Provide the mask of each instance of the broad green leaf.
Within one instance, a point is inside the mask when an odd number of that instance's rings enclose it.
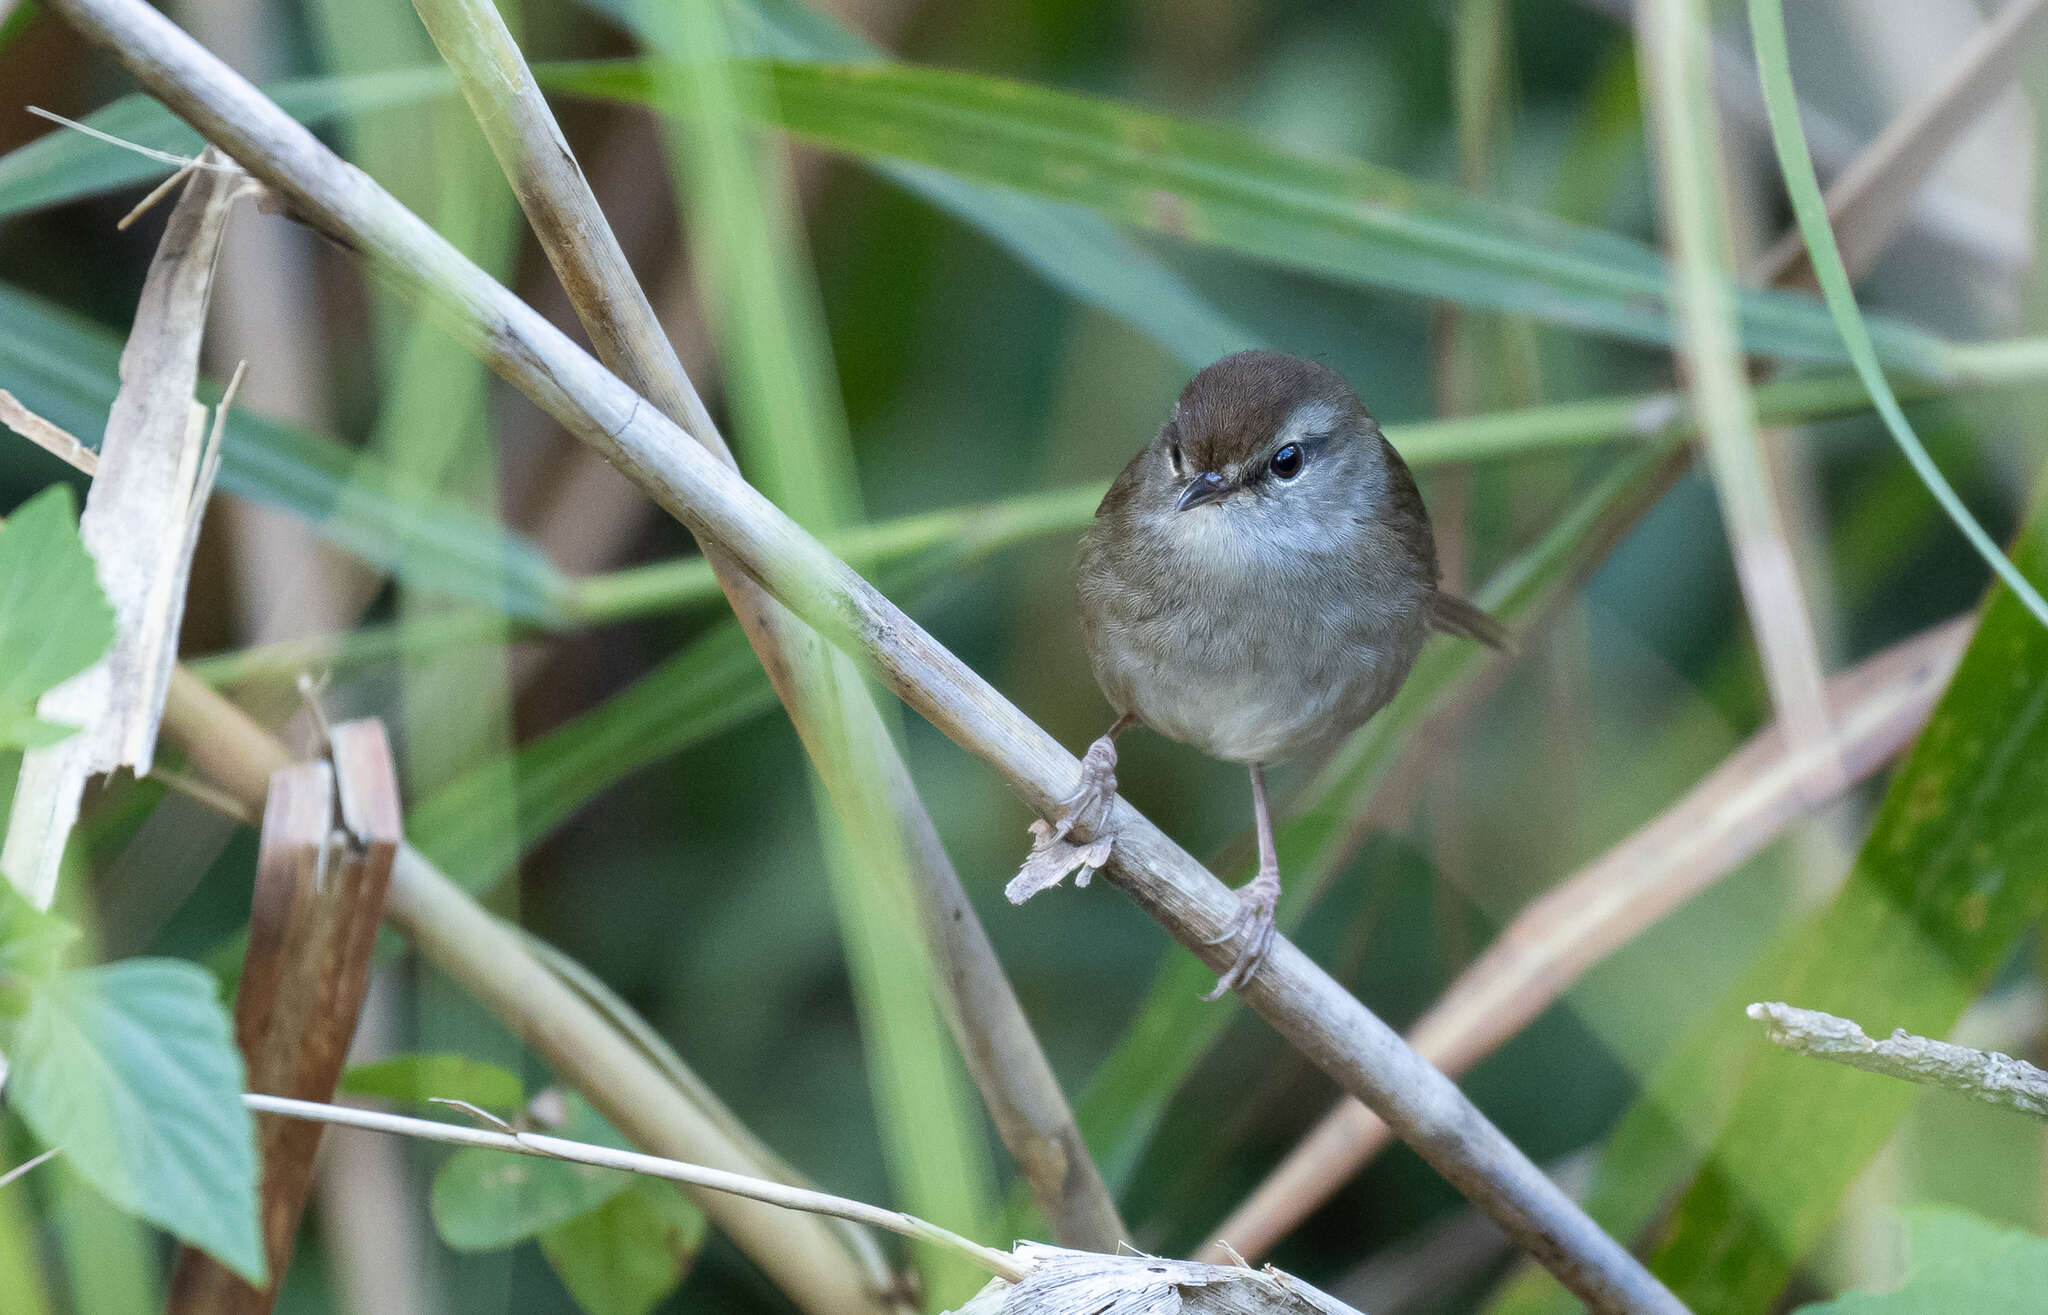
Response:
[[[1281,152],[1236,129],[1183,121],[1111,101],[968,73],[882,64],[849,65],[783,60],[744,63],[754,115],[810,141],[866,159],[923,165],[972,181],[1089,207],[1121,222],[1330,279],[1516,312],[1585,330],[1656,343],[1671,342],[1666,266],[1651,248],[1631,239],[1412,179],[1363,162],[1302,157]],[[1775,292],[1737,292],[1744,346],[1753,352],[1832,361],[1843,360],[1843,348],[1826,310],[1807,297]],[[627,61],[551,65],[535,70],[549,88],[682,112],[689,108],[660,92],[660,68]],[[1885,324],[1878,335],[1889,360],[1932,370],[1943,365],[1943,343],[1915,329]]]
[[[492,1251],[515,1245],[593,1209],[627,1189],[632,1177],[623,1171],[466,1146],[453,1152],[435,1174],[431,1195],[431,1213],[439,1235],[452,1249],[467,1252]],[[627,1143],[578,1095],[569,1094],[563,1122],[543,1129],[550,1135],[624,1149]]]
[[[266,1262],[257,1216],[257,1163],[251,1119],[241,1101],[244,1071],[213,978],[192,964],[174,960],[141,959],[63,973],[34,991],[28,1012],[0,1025],[0,1046],[10,1058],[9,1100],[42,1143],[63,1147],[64,1161],[111,1202],[207,1252],[253,1283],[264,1283]]]
[[[1352,820],[1361,815],[1413,729],[1463,691],[1483,668],[1490,654],[1475,643],[1438,640],[1425,649],[1396,699],[1350,741],[1295,801],[1284,803],[1276,839],[1287,879],[1277,917],[1282,931],[1290,931],[1354,847]],[[1138,1163],[1172,1096],[1238,1011],[1235,994],[1209,1004],[1201,998],[1214,981],[1206,967],[1191,955],[1169,954],[1123,1040],[1096,1071],[1076,1109],[1082,1130],[1112,1187],[1123,1183]],[[1615,540],[1615,522],[1631,520],[1642,509],[1645,492],[1662,492],[1658,474],[1670,452],[1668,444],[1637,453],[1589,490],[1539,542],[1513,561],[1474,597],[1512,628],[1556,596],[1560,588],[1599,560]]]
[[[78,533],[74,496],[68,485],[54,485],[31,498],[0,525],[0,748],[26,748],[54,742],[74,730],[41,722],[35,718],[36,703],[45,691],[85,669],[105,654],[114,639],[114,616],[97,579],[95,566]]]
[[[1791,1056],[1762,1040],[1742,1011],[1750,1000],[1787,1000],[1887,1029],[1942,1036],[2048,906],[2048,813],[2038,804],[2048,786],[2048,632],[2002,587],[1912,753],[1895,776],[1847,881],[1830,905],[1782,935],[1661,1067],[1606,1146],[1587,1206],[1616,1236],[1635,1236],[1685,1187],[1654,1260],[1657,1270],[1696,1310],[1763,1310],[1826,1228],[1849,1184],[1890,1136],[1918,1093],[1913,1086]],[[1531,1274],[1507,1289],[1496,1312],[1566,1311],[1575,1305],[1545,1279]],[[2048,568],[2048,514],[2037,509],[2016,546],[2015,559],[2028,571]]]
[[[390,472],[326,438],[237,408],[229,414],[218,488],[280,508],[308,521],[321,537],[380,569],[396,572],[415,587],[466,599],[538,624],[556,623],[568,585],[533,543],[445,501],[395,497]],[[15,393],[29,408],[95,446],[118,385],[119,337],[23,291],[0,285],[0,385]]]
[[[1913,431],[1887,381],[1828,222],[1827,206],[1807,148],[1792,77],[1780,0],[1749,0],[1751,31],[1776,152],[1818,283],[1847,350],[1881,417],[1918,477],[1976,551],[2044,624],[2048,624],[2048,602],[2015,568],[1963,504]]]
[[[55,977],[64,956],[80,935],[78,928],[58,916],[35,908],[8,883],[0,880],[0,1016],[17,1017],[28,1008],[34,989]]]
[[[702,1247],[706,1230],[705,1217],[671,1183],[637,1175],[625,1190],[593,1210],[551,1228],[539,1236],[542,1253],[587,1315],[644,1315],[679,1285]]]
[[[418,1103],[434,1100],[460,1100],[490,1111],[508,1115],[519,1108],[525,1097],[519,1078],[498,1065],[457,1054],[441,1053],[426,1054],[414,1053],[347,1068],[338,1085],[342,1093]]]
[[[1952,1208],[1920,1208],[1906,1213],[1908,1256],[1905,1280],[1896,1290],[1883,1293],[1856,1292],[1800,1307],[1796,1315],[1960,1315],[1995,1312],[1999,1315],[2048,1315],[2048,1239],[2015,1229],[1999,1226],[1977,1215]]]

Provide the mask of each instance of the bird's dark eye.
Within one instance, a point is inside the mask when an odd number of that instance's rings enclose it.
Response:
[[[1304,455],[1299,444],[1289,443],[1278,449],[1269,460],[1269,468],[1275,476],[1282,480],[1292,480],[1303,467]]]

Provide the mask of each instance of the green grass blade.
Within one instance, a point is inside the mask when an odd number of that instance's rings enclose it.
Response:
[[[995,1210],[986,1126],[938,1001],[945,992],[928,941],[909,835],[896,810],[919,805],[894,798],[878,762],[891,753],[901,716],[893,700],[880,711],[858,669],[844,654],[823,649],[813,661],[790,661],[791,714],[812,756],[815,809],[862,1030],[863,1047],[892,1180],[907,1210],[970,1235],[986,1235]],[[707,304],[740,432],[735,449],[762,490],[807,527],[824,533],[861,518],[852,449],[800,238],[776,162],[757,147],[741,108],[721,13],[710,5],[666,6],[643,0],[642,21],[651,47],[687,57],[660,76],[662,94],[692,109],[688,139],[672,138],[678,186],[697,268],[706,274]],[[968,1299],[984,1280],[965,1259],[931,1246],[916,1247],[929,1301],[942,1310]]]
[[[278,507],[309,522],[323,539],[421,589],[466,599],[536,624],[559,621],[567,582],[533,543],[463,508],[433,498],[392,495],[390,479],[379,464],[309,431],[234,408],[229,415],[218,485],[222,490]],[[119,337],[31,295],[0,284],[0,386],[14,392],[31,409],[95,446],[118,385]],[[203,396],[214,401],[218,393],[208,387]]]
[[[1443,641],[1426,648],[1399,694],[1317,774],[1279,822],[1277,840],[1287,878],[1277,919],[1284,932],[1298,923],[1318,891],[1349,858],[1357,845],[1352,826],[1390,770],[1408,734],[1475,680],[1491,655],[1475,644]],[[1212,981],[1207,969],[1190,955],[1169,954],[1125,1038],[1095,1073],[1076,1111],[1110,1183],[1121,1184],[1135,1167],[1175,1091],[1238,1011],[1232,998],[1209,1005],[1200,998]],[[1599,560],[1613,541],[1616,519],[1633,519],[1646,489],[1662,489],[1658,475],[1672,449],[1669,442],[1631,456],[1590,490],[1544,537],[1495,576],[1474,598],[1513,628],[1553,598],[1559,586]]]
[[[1799,119],[1780,0],[1748,0],[1752,39],[1777,156],[1822,294],[1857,373],[1870,392],[1872,401],[1904,455],[1940,506],[1996,574],[2043,624],[2048,624],[2048,603],[1981,527],[1934,464],[1904,414],[1879,363],[1877,349],[1857,301],[1828,220],[1826,203],[1816,176]]]
[[[1235,129],[1182,121],[1107,100],[965,73],[902,66],[767,61],[748,64],[752,113],[807,140],[868,159],[912,163],[1090,208],[1128,224],[1323,277],[1519,313],[1589,331],[1664,344],[1672,340],[1665,267],[1652,249],[1631,239],[1436,186],[1361,162],[1307,158],[1278,151]],[[1745,344],[1752,352],[1841,361],[1844,349],[1825,310],[1804,296],[1752,292],[1736,294]],[[631,61],[552,65],[536,71],[555,90],[665,107],[655,89],[656,70]],[[1938,371],[1944,361],[1940,340],[1904,326],[1884,325],[1879,339],[1890,361]]]
[[[165,164],[63,128],[57,128],[0,158],[0,219],[159,179],[171,172]],[[350,76],[309,78],[273,85],[266,93],[297,120],[322,125],[346,113],[361,113],[453,95],[450,75],[434,66]],[[185,156],[196,155],[202,144],[199,134],[146,95],[131,93],[79,121],[127,142]]]
[[[2038,805],[2048,781],[2048,634],[2010,591],[2000,589],[1909,759],[1895,776],[1845,885],[1830,905],[1781,936],[1660,1067],[1609,1140],[1587,1205],[1596,1218],[1619,1237],[1639,1234],[1691,1178],[1656,1254],[1655,1268],[1696,1311],[1765,1311],[1827,1226],[1849,1185],[1888,1139],[1917,1096],[1914,1088],[1884,1077],[1814,1064],[1773,1047],[1742,1011],[1750,1001],[1781,1000],[1924,1035],[1944,1035],[2048,906],[2048,815]],[[1524,1275],[1490,1308],[1494,1315],[1560,1315],[1578,1306],[1541,1275]],[[2015,554],[2032,570],[2048,567],[2048,516],[2039,502]]]

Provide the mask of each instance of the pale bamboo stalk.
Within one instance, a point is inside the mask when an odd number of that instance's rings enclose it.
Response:
[[[1767,728],[1737,750],[1670,807],[1590,864],[1526,907],[1414,1025],[1408,1037],[1417,1050],[1449,1074],[1460,1075],[1540,1016],[1591,967],[1752,857],[1792,824],[1890,760],[1915,737],[1969,640],[1973,621],[1960,617],[1887,650],[1831,680],[1827,692],[1835,740],[1820,750],[1792,745],[1777,726]],[[1341,1100],[1213,1233],[1202,1254],[1261,1257],[1355,1175],[1390,1140],[1387,1124],[1356,1100]],[[1848,779],[1835,775],[1838,760]]]
[[[717,544],[781,602],[855,657],[933,725],[988,764],[1034,809],[1048,812],[1078,778],[1079,761],[871,586],[562,333],[464,259],[427,226],[140,0],[53,0],[53,8],[114,52],[160,98],[287,199],[295,214],[366,257],[391,286],[435,308],[445,326],[492,367],[608,458],[704,541]],[[1596,1312],[1679,1312],[1685,1308],[1648,1270],[1565,1196],[1443,1076],[1289,941],[1278,939],[1259,973],[1240,992],[1249,1005],[1349,1091],[1379,1110],[1400,1135]],[[1127,802],[1118,800],[1112,821],[1118,838],[1108,875],[1181,942],[1220,973],[1236,950],[1220,938],[1238,904],[1225,886]]]
[[[1821,662],[1781,508],[1757,440],[1756,413],[1741,355],[1728,276],[1732,264],[1717,122],[1710,87],[1709,49],[1702,0],[1646,0],[1637,10],[1638,49],[1663,201],[1663,220],[1673,258],[1672,290],[1685,378],[1697,413],[1743,595],[1774,704],[1790,738],[1811,748],[1829,745]]]
[[[385,919],[410,938],[425,958],[470,992],[582,1093],[622,1133],[655,1152],[740,1173],[766,1174],[708,1115],[690,1102],[648,1056],[533,954],[518,932],[493,917],[409,845],[397,853],[386,898]],[[724,1196],[699,1201],[710,1218],[808,1315],[898,1315],[844,1246],[819,1221],[784,1217],[769,1209]],[[251,808],[260,808],[270,775],[292,761],[284,745],[182,667],[173,673],[162,729],[199,770]]]
[[[830,671],[839,657],[708,541],[705,554],[840,809],[858,834],[861,813],[885,809],[919,898],[922,925],[935,967],[933,991],[986,1106],[1058,1242],[1081,1249],[1110,1250],[1127,1236],[1112,1199],[1080,1135],[1073,1115],[903,762],[864,686]],[[731,453],[661,327],[512,36],[491,0],[414,0],[416,8],[462,90],[603,362],[732,468]],[[851,756],[854,772],[835,770],[830,755]]]

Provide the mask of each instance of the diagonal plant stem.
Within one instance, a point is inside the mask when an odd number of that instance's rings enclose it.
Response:
[[[1820,752],[1802,751],[1773,726],[1760,732],[1664,812],[1520,912],[1408,1032],[1413,1045],[1449,1073],[1462,1074],[1536,1019],[1593,965],[1752,857],[1788,826],[1836,796],[1834,762],[1846,764],[1849,784],[1873,773],[1910,743],[1951,673],[1970,634],[1971,619],[1962,618],[1931,629],[1835,677],[1828,688],[1835,741]],[[1203,1254],[1221,1256],[1223,1246],[1256,1260],[1352,1178],[1388,1142],[1388,1126],[1360,1103],[1341,1100],[1213,1234]]]
[[[644,488],[702,539],[718,545],[780,601],[850,653],[937,728],[988,764],[1033,808],[1049,811],[1078,775],[1078,760],[800,527],[550,324],[467,261],[431,230],[141,0],[53,0],[53,6],[91,38],[106,45],[167,104],[283,196],[300,217],[366,258],[395,288],[432,306],[451,333]],[[1619,1243],[1601,1230],[1443,1076],[1290,942],[1278,940],[1263,968],[1241,991],[1248,1003],[1344,1087],[1381,1112],[1395,1130],[1597,1313],[1644,1312],[1673,1315],[1685,1308]],[[1220,973],[1235,950],[1221,937],[1237,900],[1219,881],[1127,802],[1117,801],[1113,823],[1118,838],[1108,875],[1179,940]]]
[[[853,835],[893,818],[890,848],[902,853],[919,896],[921,921],[936,968],[932,984],[984,1101],[1058,1240],[1076,1247],[1108,1250],[1123,1238],[1124,1229],[1055,1079],[875,706],[843,660],[707,538],[706,555]],[[730,468],[731,453],[671,347],[504,22],[489,0],[415,0],[417,8],[461,87],[603,361]]]

